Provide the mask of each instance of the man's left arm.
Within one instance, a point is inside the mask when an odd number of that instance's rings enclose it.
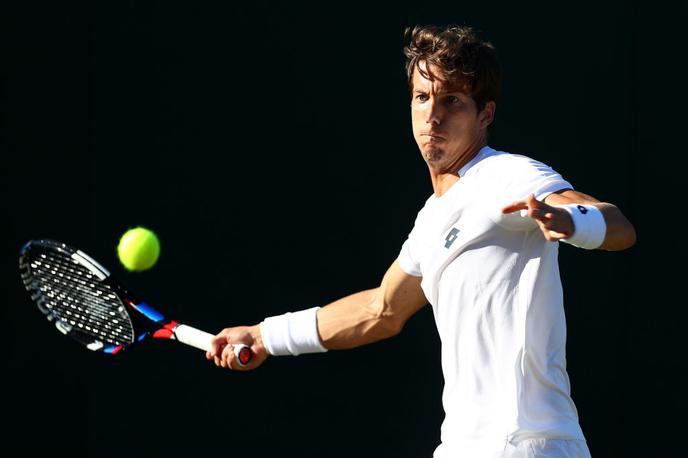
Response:
[[[619,251],[632,247],[637,239],[634,227],[616,206],[609,203],[601,202],[593,197],[577,191],[566,189],[547,195],[543,201],[538,201],[532,194],[524,199],[516,201],[502,209],[504,214],[523,210],[527,211],[527,216],[535,220],[546,239],[552,241],[566,241],[576,235],[576,228],[570,207],[580,205],[586,207],[591,206],[600,211],[605,226],[601,244],[595,248],[610,251]],[[579,233],[588,228],[579,227]]]

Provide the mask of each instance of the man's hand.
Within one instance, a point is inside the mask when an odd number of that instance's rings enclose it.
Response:
[[[267,359],[268,355],[267,351],[264,346],[260,333],[260,326],[256,325],[250,327],[244,326],[229,328],[225,328],[213,338],[211,348],[206,354],[207,360],[213,360],[216,366],[241,371],[245,371],[254,369],[258,367]],[[245,366],[240,365],[236,360],[234,352],[234,344],[243,344],[248,346],[253,353],[253,359]]]
[[[527,209],[527,216],[536,221],[544,236],[549,241],[558,241],[570,237],[574,232],[575,228],[571,216],[566,210],[549,205],[536,199],[532,193],[524,199],[514,202],[502,209],[502,213],[506,214]]]

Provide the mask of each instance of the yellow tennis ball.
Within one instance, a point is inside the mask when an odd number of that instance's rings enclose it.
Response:
[[[158,238],[155,233],[148,229],[143,227],[137,227],[126,231],[120,240],[117,249],[119,259],[126,269],[133,271],[142,271],[151,268],[157,261],[160,254],[160,243]]]

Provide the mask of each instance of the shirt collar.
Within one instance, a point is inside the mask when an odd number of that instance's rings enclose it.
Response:
[[[470,169],[479,162],[484,159],[497,153],[497,151],[488,146],[484,146],[472,159],[461,168],[459,169],[458,173],[459,177],[463,177],[468,171]]]

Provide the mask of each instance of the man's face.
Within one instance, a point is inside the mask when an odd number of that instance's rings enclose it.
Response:
[[[413,87],[411,108],[413,133],[423,157],[430,168],[439,173],[454,173],[470,159],[473,153],[486,144],[486,130],[492,120],[494,109],[494,102],[488,102],[484,110],[478,112],[474,99],[459,85],[442,81],[436,77],[432,80],[427,79],[415,68],[413,78]],[[428,69],[424,61],[420,63],[425,72],[429,70],[431,75],[438,75],[437,70],[431,65]]]

